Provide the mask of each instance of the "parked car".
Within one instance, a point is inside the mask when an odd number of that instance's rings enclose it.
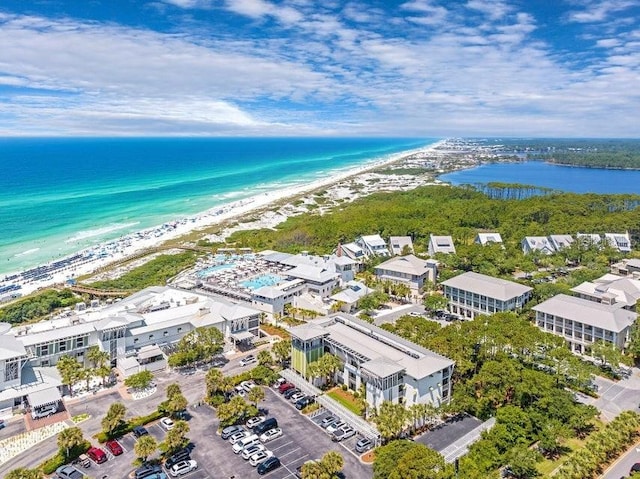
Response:
[[[224,428],[221,433],[221,438],[225,440],[229,439],[232,435],[238,432],[243,431],[245,431],[243,427],[239,425],[233,425]]]
[[[278,426],[277,420],[272,417],[266,419],[257,425],[253,428],[253,432],[258,435],[262,434],[271,429],[277,428]]]
[[[261,422],[265,421],[265,416],[258,416],[250,418],[246,423],[246,426],[251,429],[252,428]]]
[[[313,396],[305,396],[295,402],[295,405],[296,409],[301,410],[305,408],[307,406],[315,402],[315,400]]]
[[[332,436],[332,440],[338,442],[349,438],[355,435],[356,431],[351,426],[345,425],[333,432]]]
[[[297,388],[291,388],[283,393],[283,395],[286,399],[290,399],[292,395],[302,392]]]
[[[259,438],[261,442],[265,443],[275,439],[281,436],[283,432],[281,428],[276,427],[265,432]]]
[[[197,461],[191,459],[189,460],[185,460],[173,465],[169,470],[169,474],[173,477],[177,477],[188,473],[197,469],[198,466]]]
[[[166,469],[171,469],[174,465],[183,461],[190,460],[190,452],[187,448],[183,448],[176,452],[168,458],[166,459],[165,464]]]
[[[106,454],[101,448],[91,446],[86,453],[92,460],[98,464],[100,464],[106,462],[108,458]]]
[[[273,386],[275,388],[279,388],[281,385],[286,383],[287,381],[285,378],[281,377],[279,377],[275,382]]]
[[[85,477],[85,474],[74,467],[70,465],[65,465],[57,468],[56,471],[56,476],[60,479],[81,479]]]
[[[293,403],[295,403],[306,396],[304,393],[300,392],[290,395],[290,396],[288,399]]]
[[[146,428],[142,426],[137,426],[133,428],[132,432],[135,437],[138,438],[149,434]]]
[[[257,470],[258,474],[263,475],[268,473],[277,468],[281,466],[280,460],[275,456],[271,456],[265,460],[257,466]]]
[[[160,424],[164,429],[168,431],[172,429],[175,425],[174,421],[171,418],[167,417],[162,417],[164,418],[160,419]]]
[[[145,477],[145,479],[167,479],[167,475],[163,472],[162,471],[158,471],[158,472],[153,473],[148,476]]]
[[[134,479],[142,479],[157,473],[161,473],[162,469],[160,465],[156,464],[145,463],[134,471]]]
[[[252,456],[249,460],[249,462],[252,466],[256,467],[257,466],[268,458],[273,456],[273,452],[272,452],[268,450],[263,450],[265,451],[260,451]]]
[[[229,437],[229,443],[234,444],[242,439],[248,435],[247,431],[242,430],[237,432],[233,434]]]
[[[409,316],[414,317],[422,317],[422,314],[418,312],[413,311],[409,313]]]
[[[253,355],[248,355],[240,361],[240,366],[246,366],[257,362],[257,358]]]
[[[120,455],[124,452],[122,447],[117,440],[110,440],[105,443],[105,447],[110,451],[112,455],[116,456]]]
[[[57,404],[51,404],[40,407],[36,407],[32,409],[31,413],[32,419],[39,419],[44,418],[57,413],[58,408]]]
[[[0,419],[0,429],[2,429],[7,426],[6,425],[5,421],[2,419]]]
[[[343,421],[339,421],[333,423],[326,428],[326,432],[331,435],[337,430],[347,424]]]
[[[242,458],[246,460],[249,460],[252,456],[260,451],[266,450],[266,448],[263,444],[257,443],[252,445],[245,448],[242,452]]]
[[[278,386],[278,391],[282,394],[291,389],[295,388],[295,385],[291,383],[287,382],[283,383]]]
[[[238,441],[233,445],[232,450],[235,454],[240,454],[246,448],[259,443],[259,439],[258,435],[253,434]]]
[[[630,470],[630,474],[632,474],[636,472],[640,472],[640,463],[634,463]]]
[[[356,442],[355,448],[356,452],[360,453],[364,453],[365,452],[373,447],[373,443],[370,439],[366,438],[362,438]]]
[[[243,389],[244,391],[248,393],[249,391],[257,386],[253,381],[249,380],[250,381],[243,381],[239,384]]]
[[[332,424],[338,421],[338,418],[334,416],[330,416],[326,417],[321,421],[320,426],[324,429],[331,425]]]

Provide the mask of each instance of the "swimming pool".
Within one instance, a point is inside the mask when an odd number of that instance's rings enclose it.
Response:
[[[213,272],[228,269],[232,269],[235,267],[235,263],[226,263],[212,266],[202,269],[195,274],[200,278],[205,278],[211,275]]]
[[[240,283],[242,286],[252,290],[254,290],[264,286],[272,286],[276,285],[284,279],[282,277],[274,274],[264,274],[244,281]]]

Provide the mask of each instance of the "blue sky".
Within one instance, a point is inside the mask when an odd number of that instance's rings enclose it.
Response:
[[[0,5],[0,136],[31,135],[125,135],[322,136],[326,135],[434,137],[455,136],[640,137],[640,0],[419,0],[397,1],[267,0],[1,0]]]

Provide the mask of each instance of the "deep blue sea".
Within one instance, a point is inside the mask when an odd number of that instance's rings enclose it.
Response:
[[[257,138],[171,139],[146,138],[142,139],[40,139],[0,139],[0,266],[0,274],[35,266],[104,241],[266,191],[307,183],[337,171],[356,167],[392,154],[434,143],[435,139],[304,138],[292,139]]]
[[[557,165],[540,161],[528,161],[526,162],[486,164],[475,168],[457,171],[439,176],[440,180],[456,185],[468,184],[473,185],[493,182],[516,183],[550,188],[563,191],[579,193],[598,193],[605,194],[628,193],[640,194],[640,170],[620,170],[574,167]]]

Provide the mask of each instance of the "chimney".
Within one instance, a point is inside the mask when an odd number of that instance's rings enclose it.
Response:
[[[339,242],[337,247],[336,254],[337,257],[341,257],[343,253],[342,251],[342,247],[340,242]]]

